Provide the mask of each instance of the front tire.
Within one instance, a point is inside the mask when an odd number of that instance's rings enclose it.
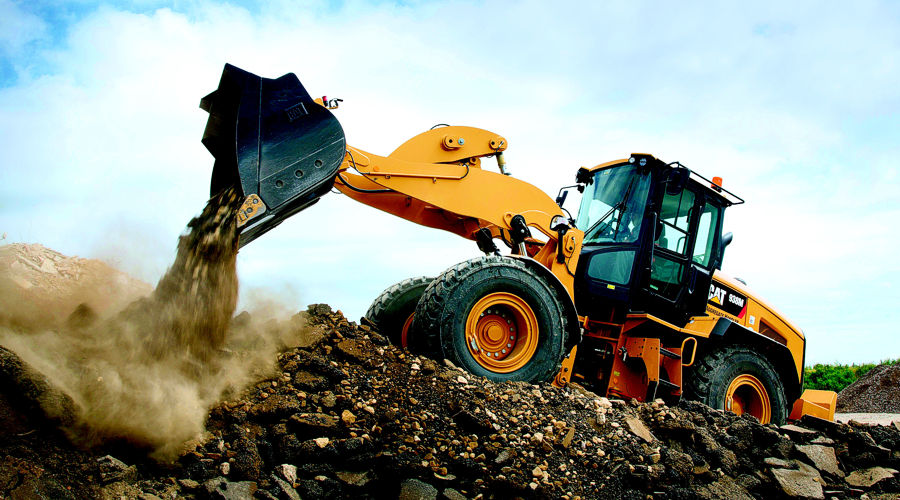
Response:
[[[688,398],[699,401],[715,409],[730,411],[738,415],[747,413],[757,418],[762,424],[771,423],[782,424],[788,416],[788,410],[784,387],[780,377],[772,364],[756,351],[748,347],[740,346],[726,346],[710,353],[700,361],[685,384],[685,393]]]
[[[406,348],[410,348],[410,334],[416,306],[425,289],[431,282],[433,278],[423,276],[406,279],[387,288],[373,301],[365,316],[375,325],[379,332],[387,336],[392,344]]]
[[[423,343],[423,349],[434,357],[443,356],[471,373],[498,381],[509,380],[539,382],[550,380],[558,371],[565,353],[564,348],[568,330],[566,312],[554,289],[517,259],[491,256],[469,260],[445,271],[426,289],[416,309],[415,340]]]

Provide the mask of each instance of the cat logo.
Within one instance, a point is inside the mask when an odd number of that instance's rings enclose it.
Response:
[[[739,318],[743,318],[746,312],[747,297],[717,282],[713,282],[710,286],[708,298],[708,303],[715,307]]]

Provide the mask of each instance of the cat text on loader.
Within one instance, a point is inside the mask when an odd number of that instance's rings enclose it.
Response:
[[[805,413],[832,420],[836,396],[833,392],[803,391],[805,337],[801,330],[739,282],[718,271],[731,236],[721,234],[724,209],[744,201],[721,186],[720,179],[709,180],[683,166],[640,153],[577,171],[575,185],[561,191],[556,202],[535,186],[507,175],[503,155],[508,143],[501,135],[473,127],[443,126],[418,134],[384,157],[347,145],[342,128],[331,112],[339,100],[312,99],[293,73],[267,80],[227,64],[217,89],[200,102],[210,116],[202,141],[215,157],[211,190],[237,186],[245,198],[239,221],[242,246],[308,206],[334,187],[349,198],[425,226],[446,230],[473,241],[484,255],[452,266],[436,278],[410,278],[388,288],[371,306],[367,317],[396,343],[435,358],[446,358],[474,374],[497,380],[547,381],[562,385],[574,379],[605,395],[649,401],[659,397],[671,403],[683,397],[699,400],[713,407],[753,415],[763,422],[779,422]],[[580,208],[574,217],[561,209],[562,202],[573,189],[581,192]],[[499,171],[487,170],[486,159],[495,158]],[[497,240],[510,249],[502,256]]]

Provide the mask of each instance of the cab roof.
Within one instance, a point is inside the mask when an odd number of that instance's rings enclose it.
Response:
[[[580,182],[585,174],[592,174],[600,170],[630,163],[638,162],[645,160],[651,164],[656,164],[658,168],[664,167],[679,168],[683,168],[689,171],[689,178],[694,185],[704,189],[707,194],[711,194],[719,198],[724,202],[726,206],[736,205],[744,203],[743,199],[737,195],[717,184],[695,171],[690,169],[677,161],[669,163],[666,163],[650,154],[637,153],[633,153],[629,158],[610,161],[591,167],[582,167],[579,171],[578,179]]]

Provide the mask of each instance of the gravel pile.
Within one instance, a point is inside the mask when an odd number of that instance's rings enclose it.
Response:
[[[301,346],[279,353],[277,373],[210,409],[204,438],[190,444],[174,463],[156,463],[126,444],[110,444],[86,452],[75,450],[53,432],[53,426],[20,417],[27,407],[7,402],[5,412],[18,427],[0,438],[0,498],[29,492],[55,498],[91,497],[108,498],[411,498],[833,498],[897,498],[900,491],[900,428],[837,424],[809,418],[787,426],[760,425],[753,419],[718,412],[688,401],[676,407],[605,399],[576,386],[559,389],[546,384],[495,383],[466,373],[443,362],[417,357],[387,344],[386,339],[366,325],[357,325],[322,304],[298,315],[311,328]]]
[[[837,405],[837,411],[849,413],[900,413],[900,365],[879,365],[868,372],[862,377],[847,387],[838,394]]]

